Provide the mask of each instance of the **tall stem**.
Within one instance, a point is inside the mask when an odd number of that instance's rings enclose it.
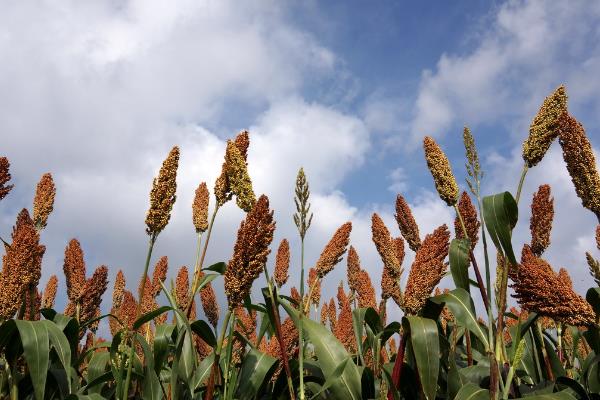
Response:
[[[392,390],[399,389],[399,387],[403,365],[404,355],[407,342],[408,338],[408,334],[404,332],[400,332],[400,339],[398,351],[395,361],[393,370],[392,375],[392,387],[388,392],[388,400],[393,400],[394,398]]]
[[[515,200],[518,205],[519,201],[526,174],[527,174],[528,168],[526,164],[525,164],[522,170],[521,175],[516,194]]]
[[[229,368],[230,366],[232,353],[231,353],[233,346],[233,333],[236,327],[237,320],[235,313],[232,316],[231,328],[229,330],[228,343],[226,357],[225,361],[224,380],[224,385],[223,398],[227,400],[227,396],[229,377],[230,373]]]
[[[186,315],[189,317],[191,310],[196,291],[198,290],[199,282],[200,270],[202,269],[207,250],[208,245],[210,241],[212,231],[217,213],[220,207],[217,205],[214,210],[208,227],[207,234],[202,253],[200,260],[195,267],[194,278],[192,284],[191,292],[189,298],[188,303],[186,306]]]
[[[300,400],[305,400],[304,385],[304,349],[303,326],[304,302],[304,239],[305,238],[301,237],[301,267],[300,296],[301,300],[299,318],[298,317],[299,333],[299,358],[298,362],[299,364],[300,386]]]
[[[212,400],[214,395],[214,389],[216,376],[218,375],[218,371],[223,342],[227,329],[231,315],[231,311],[229,308],[225,315],[221,330],[215,351],[213,363],[207,387],[206,393],[205,400]]]
[[[139,298],[138,303],[136,307],[136,319],[139,315],[140,311],[145,289],[149,266],[153,249],[156,240],[157,234],[153,232],[150,236],[146,260],[140,289],[139,294]],[[131,340],[131,348],[129,356],[129,363],[123,391],[123,399],[126,400],[128,396],[134,357],[135,353],[136,341],[137,337],[134,333]]]

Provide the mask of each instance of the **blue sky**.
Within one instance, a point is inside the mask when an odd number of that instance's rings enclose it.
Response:
[[[245,127],[251,130],[249,168],[256,192],[269,194],[277,222],[276,241],[289,237],[294,250],[299,244],[291,219],[293,186],[298,167],[305,166],[311,186],[315,220],[307,241],[308,264],[312,264],[335,229],[349,219],[354,223],[352,239],[378,290],[381,262],[370,239],[370,216],[378,211],[394,235],[400,234],[392,216],[395,196],[402,192],[410,202],[424,235],[443,223],[452,223],[452,213],[437,196],[423,158],[421,140],[427,134],[437,139],[449,156],[460,184],[464,187],[462,127],[468,124],[475,134],[486,175],[484,190],[488,193],[515,189],[522,164],[520,149],[531,120],[544,98],[563,82],[567,87],[570,111],[584,124],[596,150],[600,140],[600,4],[592,1],[351,2],[246,2],[177,0],[167,4],[158,1],[29,3],[4,5],[0,23],[0,133],[3,155],[10,157],[15,189],[0,205],[0,234],[8,237],[16,215],[22,207],[30,207],[36,182],[44,172],[52,172],[57,184],[56,208],[41,239],[47,245],[42,281],[61,271],[64,247],[73,236],[81,240],[90,271],[99,264],[109,265],[111,281],[120,267],[125,271],[130,289],[136,286],[142,267],[146,242],[144,220],[152,178],[172,145],[180,145],[182,154],[177,202],[171,223],[158,240],[155,256],[169,255],[172,276],[178,267],[194,263],[194,239],[190,208],[194,190],[202,180],[212,187],[221,165],[226,140]],[[521,224],[515,235],[515,248],[528,241],[528,203],[535,188],[544,182],[552,185],[556,206],[556,220],[548,259],[556,268],[566,265],[580,294],[591,285],[583,252],[593,250],[594,215],[581,208],[565,170],[558,146],[554,145],[543,162],[528,175],[521,206]],[[208,261],[228,260],[242,213],[230,203],[220,215]],[[327,279],[324,297],[331,296],[345,273],[345,261]],[[292,275],[296,277],[298,252],[294,252]],[[412,256],[404,262],[408,271]]]

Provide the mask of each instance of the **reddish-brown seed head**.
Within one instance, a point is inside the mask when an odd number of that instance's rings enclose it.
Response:
[[[346,251],[349,242],[349,238],[352,228],[352,222],[347,222],[341,226],[340,226],[322,252],[315,266],[318,276],[321,278],[331,271],[340,260]]]
[[[466,232],[471,246],[471,250],[475,249],[478,239],[480,224],[478,220],[478,214],[467,192],[463,191],[458,204],[458,209],[465,225]],[[465,236],[462,225],[458,216],[455,219],[454,224],[455,234],[457,238],[464,238]]]
[[[53,308],[57,291],[58,280],[56,275],[52,275],[49,279],[46,285],[43,296],[42,301],[41,308]]]
[[[534,193],[531,209],[532,214],[530,219],[531,245],[532,252],[537,256],[540,257],[550,244],[550,236],[554,213],[553,199],[551,196],[551,190],[549,185],[541,185],[536,193]]]
[[[66,280],[67,291],[67,295],[70,301],[77,302],[80,296],[83,294],[82,291],[86,281],[86,268],[84,258],[84,254],[78,239],[71,239],[65,250],[63,269]]]
[[[53,209],[54,202],[56,191],[53,179],[51,173],[45,173],[41,178],[37,186],[33,204],[33,217],[34,223],[38,229],[42,229],[46,227],[48,218]]]
[[[287,281],[289,277],[288,272],[290,261],[290,252],[289,243],[287,239],[283,239],[280,244],[277,251],[276,258],[274,274],[274,279],[278,287],[281,288]]]
[[[347,260],[347,276],[348,284],[350,288],[353,292],[357,291],[359,275],[360,269],[361,271],[360,261],[359,257],[354,247],[350,245]]]
[[[403,237],[407,241],[409,248],[415,252],[417,251],[421,244],[418,225],[417,224],[410,208],[403,196],[398,195],[396,201],[396,212],[395,217]]]
[[[197,232],[205,232],[208,228],[208,216],[209,198],[209,194],[206,183],[202,182],[195,191],[195,195],[192,206],[193,223]]]
[[[217,326],[219,318],[220,310],[212,284],[210,282],[200,290],[200,296],[203,309],[206,317],[213,327]],[[205,275],[201,270],[200,280]]]
[[[388,230],[383,221],[376,212],[372,216],[372,239],[383,262],[385,268],[387,268],[392,276],[399,277],[401,272],[399,261],[395,249],[394,243]]]
[[[176,199],[176,187],[177,189],[176,179],[180,153],[179,149],[176,145],[171,150],[161,166],[158,177],[154,179],[150,195],[150,206],[146,216],[147,233],[150,235],[157,235],[165,228],[169,221],[172,209]]]
[[[11,177],[9,170],[10,166],[9,160],[5,157],[0,157],[0,201],[10,192],[14,185],[6,185],[6,183],[10,181]]]

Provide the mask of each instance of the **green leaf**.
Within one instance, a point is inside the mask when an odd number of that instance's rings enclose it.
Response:
[[[450,268],[454,282],[457,288],[461,288],[469,292],[470,288],[469,279],[469,273],[468,269],[470,264],[470,241],[467,239],[453,239],[450,244],[449,253]]]
[[[437,384],[439,369],[440,353],[439,346],[438,329],[436,321],[430,319],[414,316],[409,316],[405,318],[410,328],[410,338],[423,391],[427,399],[431,400],[435,400],[437,389]]]
[[[269,376],[269,371],[273,368],[277,361],[277,359],[255,349],[251,349],[244,358],[240,371],[239,380],[239,385],[236,394],[237,398],[242,399],[250,399],[254,398]]]
[[[477,336],[478,339],[483,343],[485,348],[489,349],[489,344],[487,336],[478,322],[474,309],[473,301],[468,292],[461,288],[457,288],[447,293],[431,298],[431,301],[438,303],[444,302],[456,318],[458,324],[468,329]]]
[[[15,320],[16,325],[20,336],[24,352],[25,359],[29,370],[36,399],[40,400],[44,399],[46,380],[49,362],[49,339],[47,327],[42,321],[35,321]]]
[[[68,400],[104,400],[106,399],[102,396],[98,394],[83,395],[81,394],[72,394],[65,399]]]
[[[64,368],[66,376],[69,393],[71,392],[71,347],[64,333],[52,322],[47,320],[39,321],[39,323],[46,325],[46,327],[50,343],[55,350]]]
[[[462,387],[453,400],[489,400],[490,396],[489,391],[471,383],[469,383]]]
[[[155,336],[153,344],[153,348],[155,372],[159,374],[162,368],[163,364],[167,358],[168,354],[169,346],[173,341],[172,340],[173,333],[175,329],[175,324],[165,324],[156,327]]]
[[[517,264],[511,242],[511,233],[513,228],[516,224],[518,217],[518,206],[512,195],[508,192],[504,192],[493,195],[484,197],[482,201],[483,205],[483,211],[485,224],[492,240],[497,248],[502,250],[508,259],[513,265]]]
[[[317,398],[322,393],[330,387],[338,380],[345,369],[347,365],[350,358],[346,358],[341,364],[337,366],[333,373],[327,379],[323,385],[322,385],[320,390],[312,396],[310,400]]]
[[[586,297],[587,302],[591,305],[597,315],[600,315],[600,287],[593,287],[587,290]]]
[[[303,327],[307,337],[313,345],[321,368],[326,379],[335,373],[336,368],[346,359],[350,357],[348,353],[343,346],[328,329],[319,323],[307,318],[303,318]],[[343,399],[361,399],[361,376],[357,366],[353,363],[349,363],[337,382],[331,385],[331,390],[332,398]]]
[[[225,271],[227,266],[225,262],[218,262],[214,264],[213,264],[208,267],[201,269],[207,271],[211,271],[216,272],[220,274],[224,274]]]
[[[193,376],[192,381],[192,388],[195,392],[209,377],[214,361],[214,352],[213,352],[201,361]]]
[[[134,323],[133,326],[133,330],[138,330],[141,326],[157,317],[165,312],[172,310],[172,308],[168,306],[163,306],[144,314],[137,319]]]
[[[99,352],[93,354],[88,364],[87,373],[87,387],[88,393],[100,393],[104,385],[103,383],[98,382],[98,384],[93,385],[94,381],[100,377],[106,374],[106,369],[111,355],[107,352]]]
[[[543,394],[524,397],[524,399],[529,400],[577,400],[577,397],[576,397],[569,392],[567,391],[563,391],[554,393],[547,394]]]

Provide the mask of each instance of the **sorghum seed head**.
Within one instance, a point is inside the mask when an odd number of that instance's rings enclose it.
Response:
[[[231,192],[236,195],[236,202],[239,207],[246,212],[250,211],[256,202],[256,198],[252,187],[252,183],[248,173],[246,161],[238,148],[233,141],[228,141],[226,150],[225,159],[226,170]]]
[[[11,178],[9,171],[10,165],[9,160],[5,157],[0,157],[0,201],[10,192],[14,185],[5,185]]]
[[[415,252],[417,251],[421,244],[418,225],[417,225],[411,210],[403,196],[398,195],[396,201],[396,212],[395,217],[403,237],[407,241],[410,248]]]
[[[164,161],[159,172],[158,177],[154,179],[152,188],[150,194],[150,207],[146,216],[147,233],[150,235],[157,235],[165,228],[169,221],[172,208],[176,200],[176,190],[177,186],[176,181],[177,172],[179,161],[179,147],[174,146]]]
[[[382,260],[385,268],[389,269],[390,274],[395,277],[399,277],[400,273],[400,265],[397,257],[392,239],[389,231],[382,220],[376,212],[372,216],[372,239],[376,246]]]
[[[369,275],[366,270],[360,270],[359,275],[357,292],[358,298],[358,304],[359,308],[366,308],[371,307],[377,311],[375,292]]]
[[[351,290],[355,292],[357,291],[359,275],[360,270],[361,270],[359,257],[356,251],[352,245],[349,248],[347,260],[347,276],[348,284]]]
[[[288,272],[290,261],[290,252],[289,243],[287,239],[283,239],[280,244],[277,251],[276,258],[274,274],[274,279],[278,287],[281,288],[287,281],[289,277]]]
[[[241,224],[239,229],[232,259],[228,263],[224,276],[225,284],[225,291],[227,295],[230,309],[233,309],[242,304],[245,297],[249,294],[253,281],[260,275],[266,263],[267,257],[270,252],[269,247],[272,241],[275,224],[273,220],[273,212],[269,210],[269,199],[263,194]]]
[[[426,236],[422,245],[417,252],[410,271],[405,290],[402,307],[405,312],[412,315],[416,315],[421,309],[445,273],[447,265],[444,260],[448,254],[450,234],[446,225],[442,225],[435,230],[432,234]]]
[[[312,268],[309,270],[308,285],[309,288],[313,288],[311,295],[310,302],[317,306],[320,302],[321,292],[321,282],[319,277],[315,268]],[[314,284],[314,289],[313,287]]]
[[[37,185],[36,191],[33,204],[33,218],[35,226],[39,229],[42,229],[46,227],[48,218],[53,209],[54,202],[56,191],[52,176],[50,173],[45,173],[42,177]]]
[[[468,194],[463,190],[458,205],[458,209],[463,219],[472,251],[477,244],[480,225],[478,219],[478,214]],[[464,238],[464,232],[459,217],[457,215],[454,224],[456,238]]]
[[[554,213],[553,199],[551,196],[551,186],[547,185],[541,185],[536,193],[534,193],[531,209],[530,229],[532,238],[531,243],[531,250],[536,256],[540,257],[550,244],[550,236]]]
[[[534,118],[529,129],[529,135],[523,144],[523,158],[528,167],[532,167],[540,162],[554,140],[559,135],[558,128],[558,122],[560,115],[567,111],[567,97],[564,86],[561,85],[549,96],[545,99],[538,113]]]
[[[424,148],[427,165],[433,177],[436,188],[441,199],[449,206],[454,206],[458,200],[459,191],[457,183],[448,160],[445,154],[434,140],[433,138],[426,136],[424,139]]]
[[[195,192],[194,200],[192,205],[193,223],[197,232],[205,232],[208,228],[208,216],[209,198],[209,194],[206,183],[202,182],[198,187]]]
[[[150,291],[153,298],[156,298],[160,293],[162,289],[161,283],[165,282],[168,270],[168,256],[162,256],[155,265],[152,278],[152,282],[151,287],[148,288]]]
[[[349,238],[352,228],[352,222],[347,222],[341,226],[340,226],[322,252],[315,266],[319,278],[323,277],[332,270],[339,261],[346,251],[349,242]]]
[[[41,308],[53,308],[57,291],[58,280],[56,275],[52,275],[49,279],[47,283],[43,295]]]
[[[65,250],[63,269],[66,280],[67,291],[67,295],[70,301],[76,303],[83,294],[83,290],[86,282],[86,268],[84,258],[84,254],[78,239],[71,239]]]
[[[210,282],[200,290],[200,295],[201,301],[205,316],[214,328],[217,326],[219,318],[220,310],[212,284]],[[200,279],[202,279],[204,273],[201,271]]]
[[[596,166],[596,162],[592,147],[583,127],[575,118],[571,117],[568,113],[564,113],[559,120],[559,142],[563,151],[563,157],[575,188],[577,194],[581,200],[583,207],[593,211],[600,220],[600,176]]]

